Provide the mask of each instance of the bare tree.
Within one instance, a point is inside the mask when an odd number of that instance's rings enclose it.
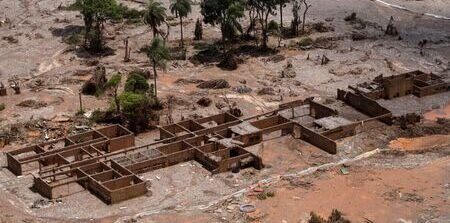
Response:
[[[309,9],[312,5],[310,4],[308,4],[308,0],[301,0],[305,7],[303,14],[302,32],[303,33],[305,32],[306,16]]]

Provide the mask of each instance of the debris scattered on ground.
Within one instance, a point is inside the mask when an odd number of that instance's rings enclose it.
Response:
[[[347,167],[344,166],[340,168],[340,172],[344,175],[348,175],[350,173]]]
[[[19,42],[18,39],[12,36],[5,36],[1,38],[11,44],[15,44]]]
[[[328,219],[323,218],[318,215],[314,212],[311,212],[310,214],[310,218],[308,222],[309,223],[351,223],[350,221],[343,217],[343,214],[339,211],[335,209],[334,208]]]
[[[351,34],[351,38],[353,41],[357,41],[364,40],[368,38],[368,34],[365,32],[357,31],[353,31]]]
[[[16,106],[30,108],[37,109],[48,106],[47,105],[47,103],[34,100],[35,99],[28,99],[16,104]]]
[[[39,199],[35,200],[31,206],[32,209],[39,209],[50,205],[50,202],[46,199]]]
[[[265,87],[260,89],[259,89],[257,93],[259,95],[276,95],[276,93],[274,89],[275,88],[269,87]]]
[[[272,56],[268,58],[268,61],[275,63],[277,63],[285,60],[287,58],[283,55],[278,54],[273,56]]]
[[[314,23],[311,25],[311,29],[321,33],[326,32],[334,31],[334,27],[325,25],[325,23],[323,22],[316,22],[318,23]]]
[[[106,70],[104,66],[97,66],[95,70],[93,76],[87,81],[85,83],[82,87],[81,93],[88,95],[94,95],[96,94],[103,89],[107,81],[106,76]]]
[[[204,80],[196,79],[187,79],[181,78],[179,79],[178,79],[174,82],[177,84],[185,85],[186,84],[199,84],[205,82]]]
[[[240,108],[233,107],[235,108],[232,108],[229,110],[230,114],[231,114],[236,117],[242,117],[243,115],[242,110],[238,109]]]
[[[252,92],[252,88],[249,87],[245,85],[239,85],[241,86],[234,87],[233,90],[238,93],[241,94],[247,94]]]
[[[246,213],[250,213],[255,211],[256,210],[256,206],[251,204],[243,204],[245,205],[241,205],[239,208],[240,211]]]
[[[229,82],[223,79],[215,79],[213,80],[206,81],[197,85],[198,88],[205,89],[219,89],[230,88]]]
[[[244,62],[235,55],[231,53],[227,53],[221,61],[217,66],[222,69],[230,71],[235,70],[238,68],[238,64]]]
[[[281,78],[292,78],[296,77],[296,72],[293,65],[291,61],[288,61],[286,65],[282,71],[281,74]]]
[[[211,106],[209,105],[213,102],[212,101],[211,99],[206,97],[203,97],[197,101],[197,104],[202,105],[200,106],[206,107]]]

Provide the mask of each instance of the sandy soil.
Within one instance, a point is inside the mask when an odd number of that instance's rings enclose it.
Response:
[[[347,218],[355,222],[361,222],[368,219],[374,222],[397,222],[401,219],[413,222],[420,222],[421,216],[430,214],[439,216],[443,219],[448,218],[450,214],[448,210],[450,207],[447,201],[449,193],[448,187],[449,179],[450,158],[443,158],[429,165],[409,170],[399,169],[379,169],[351,166],[349,175],[341,175],[338,169],[331,170],[312,180],[312,187],[307,189],[294,186],[287,182],[281,183],[275,187],[275,196],[262,201],[257,199],[252,199],[258,208],[257,214],[252,214],[262,218],[256,222],[303,222],[309,216],[309,212],[313,211],[323,216],[328,216],[333,209],[341,210]]]
[[[450,104],[446,104],[445,107],[438,109],[433,110],[424,114],[424,118],[428,120],[435,121],[439,118],[450,118]]]

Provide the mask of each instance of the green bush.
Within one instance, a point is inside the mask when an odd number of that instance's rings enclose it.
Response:
[[[149,120],[157,120],[157,116],[153,111],[155,106],[158,102],[153,98],[151,98],[144,94],[140,94],[131,92],[124,92],[119,96],[119,100],[122,108],[122,113],[126,121],[128,128],[132,131],[136,133],[141,132],[149,127]]]
[[[5,108],[6,107],[4,103],[1,103],[0,106],[0,111],[3,111]]]
[[[297,44],[301,47],[311,46],[313,44],[313,40],[309,37],[304,37],[300,39]]]
[[[144,93],[148,91],[150,87],[145,78],[141,75],[137,73],[130,73],[129,76],[126,81],[125,86],[125,90],[126,92],[139,93]]]
[[[279,25],[275,20],[271,20],[268,25],[268,30],[271,31],[277,31],[279,29]]]

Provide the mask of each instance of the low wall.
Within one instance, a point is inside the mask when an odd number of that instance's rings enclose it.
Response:
[[[300,138],[305,141],[327,152],[331,154],[336,154],[337,152],[337,147],[336,143],[332,140],[313,131],[305,127],[300,125],[301,130],[301,134]]]
[[[442,93],[448,91],[448,85],[445,83],[440,83],[442,84],[432,85],[434,86],[419,87],[415,86],[414,89],[414,94],[418,97],[422,97],[435,94]]]
[[[335,110],[319,103],[312,101],[309,102],[310,106],[310,115],[316,119],[324,118],[325,117],[334,116],[338,114],[339,113]]]
[[[393,124],[392,123],[392,115],[389,115],[391,112],[387,109],[381,106],[380,104],[373,100],[361,94],[356,94],[351,92],[338,89],[338,99],[343,101],[354,108],[363,113],[371,117],[376,117],[385,115],[389,116],[387,117],[380,118],[380,122],[381,121],[389,125]]]

